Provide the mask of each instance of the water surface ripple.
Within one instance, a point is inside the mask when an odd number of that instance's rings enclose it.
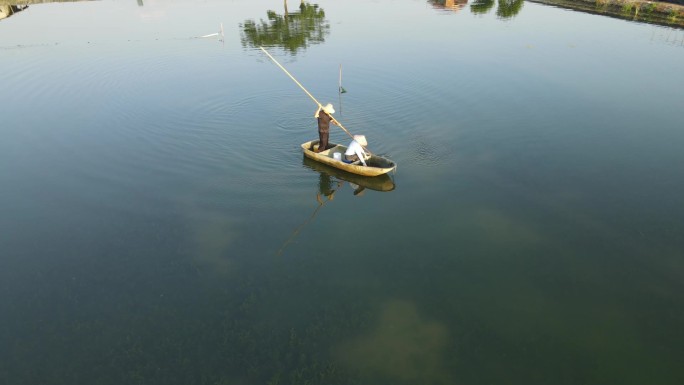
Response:
[[[453,7],[433,1],[358,0],[295,4],[211,0],[183,2],[69,2],[35,5],[0,22],[3,119],[0,130],[0,384],[420,384],[683,384],[683,314],[684,185],[681,119],[682,48],[673,29],[563,10],[534,3],[496,3]],[[334,103],[337,117],[352,133],[367,135],[370,150],[398,162],[398,172],[372,180],[332,170],[304,159],[299,144],[317,138],[314,102],[257,47],[262,43],[321,103]],[[292,29],[260,41],[243,41],[248,20]],[[348,144],[349,136],[333,126],[330,141]],[[223,24],[225,40],[194,38],[214,32]],[[337,92],[341,64],[345,93]]]

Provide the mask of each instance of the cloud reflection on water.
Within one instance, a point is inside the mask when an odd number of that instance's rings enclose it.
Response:
[[[405,300],[389,300],[381,306],[376,326],[370,333],[341,344],[336,350],[338,358],[341,362],[359,372],[366,378],[389,379],[401,383],[410,383],[451,384],[451,374],[445,361],[445,350],[448,344],[449,333],[446,326],[436,321],[425,319],[420,315],[415,304]]]

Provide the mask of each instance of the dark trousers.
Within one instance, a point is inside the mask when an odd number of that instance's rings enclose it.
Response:
[[[328,146],[329,132],[330,131],[320,131],[319,129],[319,147],[318,152],[320,152],[326,150]]]

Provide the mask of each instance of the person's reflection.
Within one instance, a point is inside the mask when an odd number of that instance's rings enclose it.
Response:
[[[317,196],[317,200],[320,204],[324,203],[323,198],[324,196],[328,201],[333,200],[335,193],[344,185],[344,181],[340,180],[334,181],[332,177],[328,174],[324,172],[319,172],[319,190]],[[353,196],[362,196],[367,187],[350,182],[348,183],[353,190]]]
[[[332,201],[337,190],[339,190],[343,185],[343,181],[340,180],[334,181],[329,174],[323,172],[319,172],[319,183],[316,198],[318,204],[311,215],[300,225],[293,231],[292,235],[288,238],[277,252],[276,255],[281,255],[286,248],[298,235],[304,227],[314,219],[319,211],[327,202]]]
[[[322,197],[326,197],[328,201],[333,200],[335,192],[342,186],[342,182],[338,181],[336,184],[335,189],[333,189],[333,181],[330,175],[321,171],[319,174],[319,190],[317,196],[317,201],[321,204],[323,204],[323,200]]]
[[[350,186],[354,189],[353,194],[355,196],[359,196],[363,195],[364,191],[365,191],[366,187],[360,185],[356,185],[356,184],[350,182]]]

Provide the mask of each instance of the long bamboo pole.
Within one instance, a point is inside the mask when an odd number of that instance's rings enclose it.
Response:
[[[258,47],[281,69],[310,97],[321,109],[323,107],[319,101],[310,93],[306,89],[302,84],[298,81],[272,56],[262,47]],[[338,121],[330,115],[332,121],[349,135],[353,140],[353,135]]]

